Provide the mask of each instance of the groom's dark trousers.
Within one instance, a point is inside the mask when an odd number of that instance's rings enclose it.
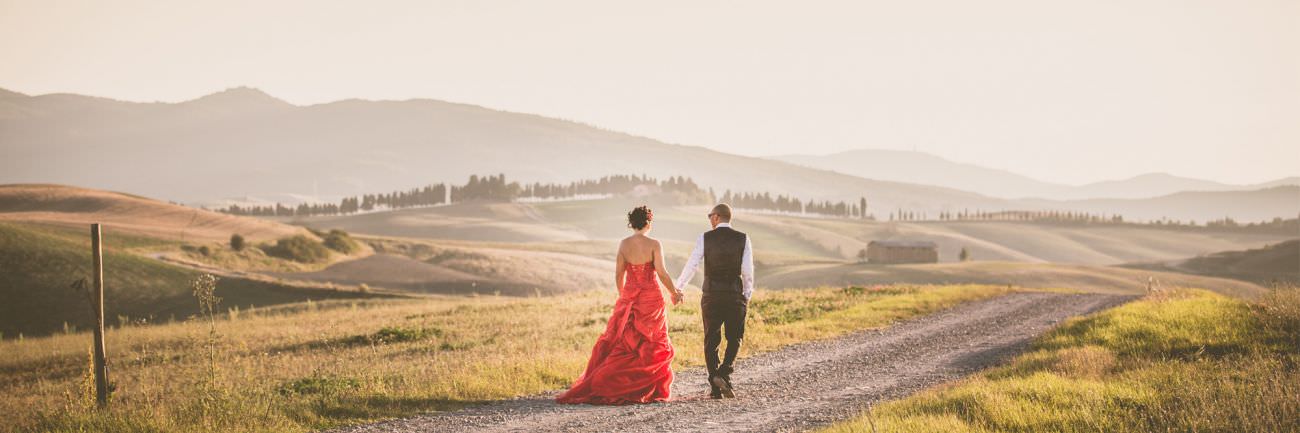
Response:
[[[748,299],[744,295],[741,274],[741,267],[746,241],[746,235],[729,227],[719,227],[704,234],[704,257],[705,277],[701,307],[705,333],[704,338],[706,365],[710,378],[720,374],[729,377],[744,335]],[[718,349],[724,335],[727,341],[726,349],[720,363]]]
[[[704,339],[706,364],[710,378],[720,373],[728,377],[733,370],[733,364],[741,344],[744,335],[747,306],[742,297],[739,301],[731,299],[710,299],[707,295],[702,301],[701,307],[705,331]],[[718,350],[724,335],[727,343],[724,354],[720,364]]]

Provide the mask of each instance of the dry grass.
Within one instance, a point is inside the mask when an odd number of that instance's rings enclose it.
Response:
[[[1198,290],[1170,291],[1084,319],[1068,322],[1039,340],[1034,350],[1005,367],[996,368],[968,380],[934,389],[902,400],[886,403],[857,419],[827,428],[830,432],[1300,432],[1300,348],[1295,341],[1300,320],[1300,290],[1281,289],[1253,304]]]
[[[758,255],[776,253],[811,260],[848,260],[870,240],[895,239],[931,240],[938,244],[941,261],[958,262],[958,251],[966,247],[976,260],[1065,263],[1103,265],[1185,259],[1209,251],[1242,250],[1295,237],[1286,235],[1204,231],[1172,231],[1154,227],[1074,226],[1019,222],[895,222],[771,215],[738,210],[735,227],[752,235]],[[643,202],[630,198],[612,198],[600,200],[501,204],[466,203],[447,206],[335,217],[316,217],[299,221],[319,228],[340,228],[359,234],[429,239],[515,243],[614,240],[627,236],[625,212]],[[705,206],[655,206],[655,227],[651,235],[663,240],[692,244],[701,231],[708,229]]]
[[[265,241],[308,232],[304,229],[262,219],[235,216],[172,204],[128,194],[60,185],[0,185],[0,221],[20,221],[48,223],[87,229],[90,223],[104,223],[106,233],[118,232],[182,242],[224,242],[237,232],[250,240]]]
[[[70,329],[85,329],[91,323],[85,296],[68,287],[73,281],[90,275],[89,238],[81,232],[55,226],[0,222],[0,332],[12,339],[23,333],[28,336],[43,335]],[[175,247],[174,243],[109,231],[105,237],[106,318],[113,324],[143,320],[154,322],[185,318],[197,311],[197,305],[190,295],[189,283],[199,272],[146,258],[131,252]],[[274,281],[259,281],[243,278],[223,278],[218,285],[228,306],[263,306],[300,302],[308,299],[353,298],[370,296],[353,292],[294,287]]]
[[[164,325],[113,329],[107,334],[113,381],[119,386],[108,411],[94,411],[86,385],[88,334],[78,334],[0,343],[0,411],[9,418],[0,431],[202,432],[297,432],[457,407],[564,387],[579,374],[592,344],[611,312],[612,293],[590,292],[565,297],[513,298],[495,296],[393,300],[330,301],[251,311],[229,311],[216,324],[215,369],[208,359],[209,324],[195,321]],[[1008,292],[1005,286],[900,286],[875,289],[821,289],[759,293],[754,302],[744,355],[805,340],[825,338],[858,329],[887,326],[889,322]],[[697,298],[670,310],[670,335],[678,349],[677,369],[701,364],[701,339]]]
[[[980,284],[1008,284],[1020,287],[1046,288],[1063,287],[1090,292],[1128,294],[1145,294],[1148,278],[1153,278],[1162,287],[1212,287],[1216,292],[1236,297],[1253,298],[1268,292],[1265,288],[1250,282],[1179,273],[1142,270],[1113,267],[1043,263],[975,261],[960,263],[885,265],[846,263],[806,264],[766,269],[760,268],[760,277],[765,285],[773,287],[805,287],[832,284],[870,285],[891,282],[906,282],[916,284],[946,284],[958,282]]]

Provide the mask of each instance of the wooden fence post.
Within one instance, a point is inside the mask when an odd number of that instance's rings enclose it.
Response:
[[[97,403],[100,407],[107,406],[109,390],[109,381],[107,375],[104,314],[104,291],[101,224],[96,223],[91,225],[91,233],[93,260],[93,284],[92,307],[96,315],[94,331],[94,371]]]

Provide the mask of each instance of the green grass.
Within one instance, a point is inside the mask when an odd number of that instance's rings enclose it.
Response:
[[[203,321],[115,329],[107,333],[117,391],[108,410],[94,411],[86,386],[88,334],[76,334],[0,342],[0,412],[9,417],[0,432],[300,432],[442,410],[566,387],[581,372],[597,335],[603,331],[615,296],[609,292],[587,292],[561,297],[514,298],[493,296],[389,300],[328,301],[228,314],[216,323],[215,365],[208,362],[208,324]],[[886,326],[894,321],[1009,292],[1005,286],[901,286],[878,289],[813,289],[756,293],[742,357],[797,342],[830,337],[856,330]],[[678,349],[674,368],[696,367],[702,364],[702,338],[697,297],[669,310],[670,337]]]
[[[331,230],[324,235],[322,243],[325,247],[346,255],[355,253],[361,250],[360,244],[347,233],[341,230]]]
[[[319,241],[304,235],[299,235],[291,237],[278,239],[275,244],[263,246],[262,250],[269,256],[276,257],[301,263],[319,263],[329,260],[331,254],[330,249]]]
[[[85,294],[74,290],[70,285],[76,280],[90,277],[91,258],[88,232],[59,227],[0,222],[0,333],[9,340],[21,334],[28,337],[64,331],[86,330],[91,324],[89,304]],[[185,318],[198,311],[198,305],[191,295],[189,284],[199,273],[133,254],[129,251],[176,247],[174,243],[111,233],[106,235],[104,260],[106,295],[106,321],[110,326],[143,320],[154,322]],[[337,297],[352,297],[358,294],[292,288],[276,284],[237,279],[221,279],[218,287],[228,306],[263,306]]]
[[[1287,289],[1273,293],[1254,304],[1199,290],[1168,291],[1091,317],[1069,321],[1038,340],[1033,350],[1004,367],[992,369],[970,379],[878,406],[859,418],[829,427],[828,432],[1300,432],[1300,354],[1296,333],[1300,320],[1300,290]]]

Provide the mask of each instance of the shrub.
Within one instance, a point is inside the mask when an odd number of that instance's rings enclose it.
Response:
[[[237,251],[242,251],[246,245],[244,237],[238,234],[232,234],[229,243],[232,250]]]
[[[355,335],[342,340],[342,343],[349,345],[359,345],[382,344],[403,343],[423,340],[432,337],[441,336],[443,332],[437,328],[410,328],[395,326],[389,326],[381,329],[372,334],[359,335]]]
[[[345,377],[323,376],[311,376],[283,383],[279,388],[279,393],[286,396],[314,394],[334,394],[355,389],[359,387],[360,383],[357,379]]]
[[[373,340],[382,343],[394,343],[416,341],[435,335],[441,332],[435,329],[412,328],[394,327],[384,327],[373,335]]]
[[[293,237],[278,239],[275,245],[263,247],[264,252],[268,255],[275,257],[291,260],[303,263],[315,263],[323,261],[329,258],[329,250],[320,243],[309,237],[302,235],[293,236]]]
[[[349,234],[341,230],[332,230],[324,235],[324,245],[328,248],[344,254],[350,254],[359,250],[360,246],[355,240],[351,238]]]
[[[210,256],[212,252],[211,248],[207,245],[203,245],[198,248],[198,251],[201,255],[206,256]]]

